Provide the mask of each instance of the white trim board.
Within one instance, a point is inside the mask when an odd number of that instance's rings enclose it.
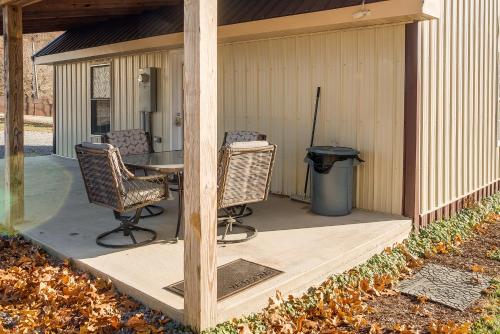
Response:
[[[440,0],[388,0],[365,5],[370,11],[370,15],[360,19],[355,19],[352,15],[359,10],[360,6],[354,6],[302,14],[221,26],[218,29],[218,42],[229,42],[261,38],[278,37],[292,34],[317,32],[332,29],[340,29],[394,23],[400,23],[440,18]],[[53,64],[65,62],[131,53],[144,50],[172,49],[183,47],[183,32],[169,34],[118,43],[43,56],[35,57],[35,64]]]

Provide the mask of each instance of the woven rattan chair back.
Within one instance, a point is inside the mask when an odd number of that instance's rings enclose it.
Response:
[[[229,131],[225,133],[223,144],[224,145],[229,145],[235,142],[259,141],[263,141],[266,140],[267,136],[258,132],[254,131],[240,130],[232,130],[234,131]]]
[[[122,162],[118,149],[108,145],[101,149],[95,148],[88,148],[78,144],[75,148],[77,156],[79,162],[89,201],[92,203],[108,207],[121,212],[124,208],[123,197],[125,190],[124,180],[129,176]]]
[[[276,145],[268,145],[257,147],[233,148],[230,144],[222,147],[219,156],[218,181],[218,209],[263,201],[267,199],[269,191],[272,171],[275,158]]]
[[[105,138],[106,142],[116,147],[120,150],[121,155],[142,154],[153,152],[148,135],[144,130],[140,129],[131,129],[129,130],[124,130],[114,131],[107,134]]]
[[[118,149],[108,144],[98,144],[97,149],[95,144],[89,144],[94,146],[89,148],[79,144],[75,147],[80,165],[88,196],[90,202],[112,208],[116,211],[121,212],[146,206],[152,204],[168,197],[168,190],[166,186],[166,176],[162,175],[157,175],[141,177],[136,177],[125,167]]]

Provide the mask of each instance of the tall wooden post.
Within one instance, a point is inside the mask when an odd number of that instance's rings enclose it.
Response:
[[[197,332],[215,325],[217,320],[216,234],[217,230],[216,186],[217,154],[217,0],[184,0],[184,64],[185,88],[184,92],[185,106],[184,141],[184,179],[185,185],[184,198],[185,202],[184,211],[185,228],[184,273],[185,277],[184,316],[185,323]]]
[[[23,51],[22,28],[22,8],[17,5],[3,5],[4,60],[5,95],[6,99],[5,126],[4,134],[5,140],[5,215],[7,226],[11,228],[16,224],[24,221],[24,163],[23,118]]]

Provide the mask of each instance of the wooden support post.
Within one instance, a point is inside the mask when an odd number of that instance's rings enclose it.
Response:
[[[184,71],[185,85],[184,96],[185,106],[184,141],[184,203],[185,239],[184,260],[185,290],[184,301],[184,316],[185,324],[191,327],[196,333],[215,325],[217,320],[217,283],[216,260],[217,206],[217,57],[217,0],[184,0]]]
[[[20,6],[4,5],[3,11],[4,53],[4,71],[6,104],[4,137],[5,139],[5,218],[8,227],[12,228],[16,224],[24,221],[24,162],[23,119],[23,51],[22,28],[22,10]]]
[[[406,24],[405,35],[405,87],[404,132],[404,187],[403,214],[408,217],[413,218],[414,226],[418,229],[420,217],[420,118],[419,95],[419,52],[418,23]]]

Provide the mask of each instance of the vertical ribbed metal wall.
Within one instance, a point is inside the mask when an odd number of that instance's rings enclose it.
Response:
[[[170,102],[171,93],[169,79],[171,69],[168,62],[168,52],[152,52],[135,55],[123,56],[97,61],[87,61],[55,65],[56,77],[56,109],[57,117],[56,154],[69,157],[74,157],[74,145],[83,141],[91,141],[90,126],[90,66],[98,64],[110,64],[112,73],[112,113],[111,126],[114,130],[138,128],[142,126],[141,115],[138,111],[138,91],[137,78],[139,69],[145,67],[158,67],[158,111],[153,114],[152,128],[155,135],[162,137],[162,142],[154,144],[156,150],[163,150],[170,149],[170,133],[172,118],[170,114],[171,107]]]
[[[306,166],[303,161],[311,130],[316,86],[322,86],[322,93],[318,122],[316,144],[349,146],[359,149],[366,162],[357,170],[356,201],[359,208],[401,214],[402,204],[404,77],[404,25],[387,26],[337,31],[221,45],[219,49],[219,137],[221,141],[224,131],[232,129],[251,129],[266,133],[270,141],[278,144],[278,155],[273,176],[272,191],[284,194],[302,193]],[[140,127],[140,117],[137,112],[137,76],[139,68],[149,66],[160,67],[158,111],[154,121],[154,134],[162,136],[163,142],[155,146],[156,151],[177,146],[176,137],[171,134],[172,123],[182,101],[178,93],[182,94],[181,63],[177,50],[111,58],[113,77],[113,130]],[[57,83],[57,154],[74,157],[74,144],[90,139],[89,69],[90,61],[56,65]]]
[[[316,86],[323,87],[318,118],[316,144],[348,146],[359,149],[365,162],[357,171],[356,203],[358,207],[367,209],[400,214],[402,205],[403,133],[404,99],[404,25],[389,26],[337,31],[299,36],[229,44],[221,47],[219,54],[219,134],[231,129],[250,129],[266,133],[270,141],[278,145],[277,159],[272,182],[272,190],[284,194],[302,193],[306,166],[303,161],[310,139]]]
[[[497,180],[499,176],[499,166],[496,130],[498,106],[497,70],[498,0],[443,0],[441,19],[419,23],[421,84],[420,88],[422,121],[421,126],[421,212],[424,214],[446,205],[464,196]]]

